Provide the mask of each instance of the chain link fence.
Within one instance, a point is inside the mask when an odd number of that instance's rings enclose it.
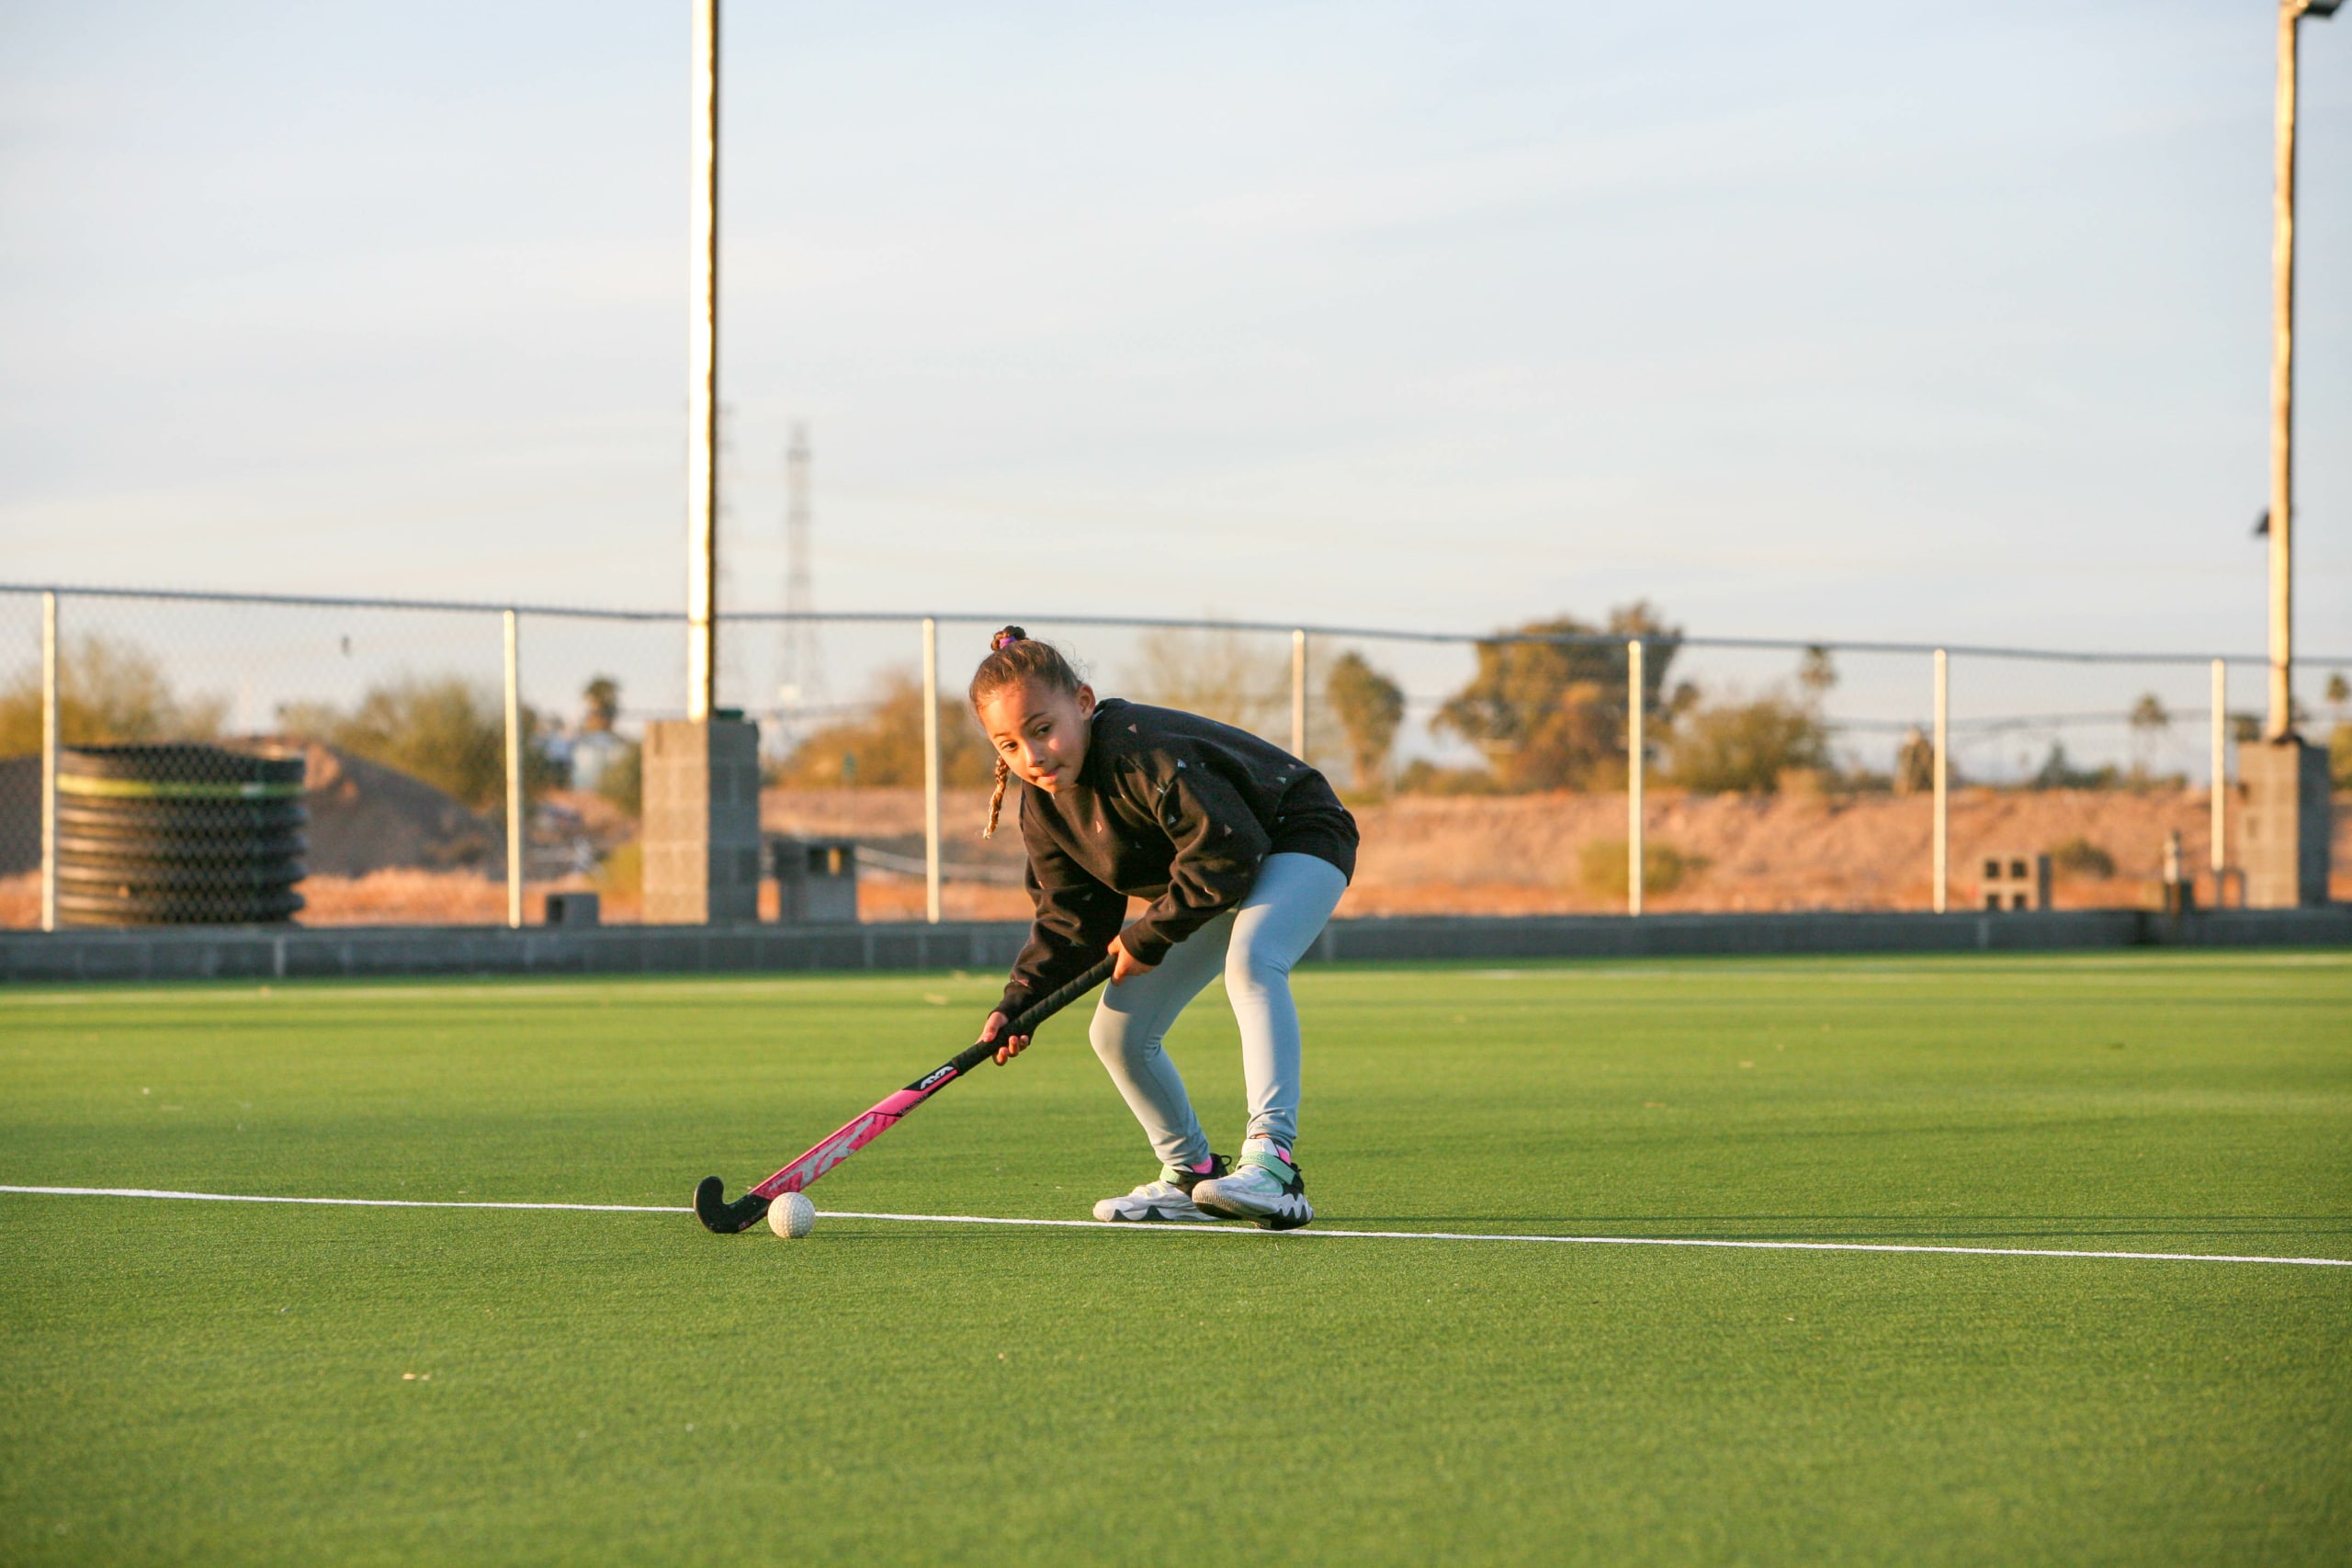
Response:
[[[2260,662],[1958,647],[1940,660],[1931,647],[1687,637],[1635,605],[1599,627],[1555,620],[1483,636],[1229,622],[1031,617],[1020,624],[1065,649],[1100,693],[1204,712],[1304,753],[1340,785],[1366,830],[1350,914],[1905,908],[2150,904],[2167,875],[2204,883],[2204,902],[2233,892],[2232,753],[2259,708]],[[684,619],[670,613],[84,589],[0,588],[0,925],[293,919],[306,925],[537,923],[551,893],[596,893],[606,921],[642,915],[640,747],[648,722],[687,713]],[[855,844],[861,919],[1018,919],[1027,915],[1018,830],[980,839],[992,761],[961,694],[1001,616],[936,616],[937,749],[925,747],[925,619],[918,615],[742,615],[721,627],[718,703],[759,723],[765,834]],[[2352,705],[2341,660],[2307,660],[2308,731],[2335,739],[2339,788],[2352,769]],[[2337,897],[2352,893],[2340,831]],[[1637,713],[1642,767],[1626,762]],[[762,916],[785,908],[771,881]]]

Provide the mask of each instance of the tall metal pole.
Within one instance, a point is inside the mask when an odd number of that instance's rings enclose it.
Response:
[[[1949,893],[1948,818],[1949,795],[1949,696],[1948,659],[1945,649],[1938,649],[1933,652],[1933,695],[1932,852],[1931,890],[1932,909],[1939,914],[1947,912]]]
[[[2227,860],[2225,837],[2227,777],[2226,767],[2227,694],[2225,660],[2215,658],[2211,667],[2210,787],[2209,863],[2214,880],[2213,897],[2216,908],[2221,907]]]
[[[937,621],[927,616],[922,622],[923,750],[924,753],[926,920],[937,924],[942,920],[942,852],[941,801],[942,774],[939,726]]]
[[[2292,546],[2295,520],[2293,512],[2292,423],[2297,102],[2299,22],[2306,11],[2331,17],[2341,0],[2279,0],[2274,186],[2274,338],[2271,385],[2271,438],[2268,529],[2269,553],[2269,681],[2267,738],[2278,740],[2293,734],[2292,663],[2293,648]]]
[[[718,113],[719,0],[694,0],[693,114],[689,428],[687,486],[689,649],[687,674],[687,717],[692,720],[708,720],[715,706],[717,674],[718,499]]]
[[[522,927],[525,919],[524,859],[525,831],[522,716],[519,692],[518,617],[511,608],[503,614],[505,768],[505,806],[507,849],[507,925],[514,930]]]
[[[1295,629],[1292,634],[1291,670],[1291,751],[1294,756],[1306,760],[1307,752],[1307,683],[1306,633],[1302,629]]]
[[[1644,845],[1645,705],[1644,645],[1637,637],[1627,642],[1628,675],[1628,725],[1627,757],[1628,777],[1628,914],[1640,917],[1644,910]]]
[[[41,754],[40,849],[41,860],[40,929],[52,932],[58,928],[57,782],[60,741],[58,618],[57,596],[52,591],[42,593]]]

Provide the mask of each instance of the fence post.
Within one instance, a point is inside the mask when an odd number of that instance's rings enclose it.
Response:
[[[2211,780],[2210,796],[2209,862],[2214,882],[2213,896],[2215,908],[2222,905],[2226,863],[2227,713],[2226,660],[2217,658],[2211,661],[2211,681],[2210,767]]]
[[[60,738],[58,629],[57,594],[52,591],[42,593],[41,758],[40,844],[41,864],[40,929],[52,932],[58,928],[57,781]]]
[[[1628,913],[1638,918],[1644,910],[1644,805],[1643,796],[1645,749],[1644,731],[1645,708],[1644,645],[1637,637],[1627,643],[1628,672]]]
[[[1933,912],[1945,913],[1948,908],[1949,886],[1948,825],[1949,790],[1949,700],[1948,659],[1946,650],[1938,648],[1933,653],[1933,698],[1932,852],[1931,898]]]
[[[941,762],[938,707],[937,621],[928,616],[922,620],[922,660],[926,919],[934,925],[942,920],[941,863]]]
[[[524,816],[523,741],[519,692],[518,619],[514,609],[503,611],[503,670],[504,701],[507,925],[517,930],[525,924],[524,861]]]
[[[1307,718],[1306,633],[1302,629],[1295,629],[1292,634],[1291,671],[1291,749],[1292,754],[1305,761],[1307,753]]]

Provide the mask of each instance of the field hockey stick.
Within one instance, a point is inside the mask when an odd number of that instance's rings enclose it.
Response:
[[[761,1222],[774,1198],[804,1190],[888,1130],[934,1094],[994,1055],[1005,1039],[1030,1036],[1047,1019],[1107,979],[1114,971],[1114,959],[1107,956],[1076,978],[1012,1016],[995,1040],[978,1042],[936,1068],[876,1104],[732,1202],[725,1198],[722,1178],[706,1177],[695,1190],[693,1207],[703,1226],[717,1234],[737,1234]]]

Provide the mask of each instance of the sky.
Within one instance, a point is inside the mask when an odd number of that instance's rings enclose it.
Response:
[[[2257,652],[2264,645],[2267,471],[2273,24],[2267,0],[1973,0],[1967,4],[1066,4],[729,6],[723,70],[721,397],[729,409],[724,591],[738,607],[781,604],[784,445],[793,419],[811,427],[820,608],[1245,617],[1475,630],[1646,598],[1694,633]],[[684,604],[690,12],[687,4],[11,1],[0,19],[0,579],[666,607]],[[2300,615],[2305,651],[2352,654],[2352,19],[2304,25],[2300,346]]]

